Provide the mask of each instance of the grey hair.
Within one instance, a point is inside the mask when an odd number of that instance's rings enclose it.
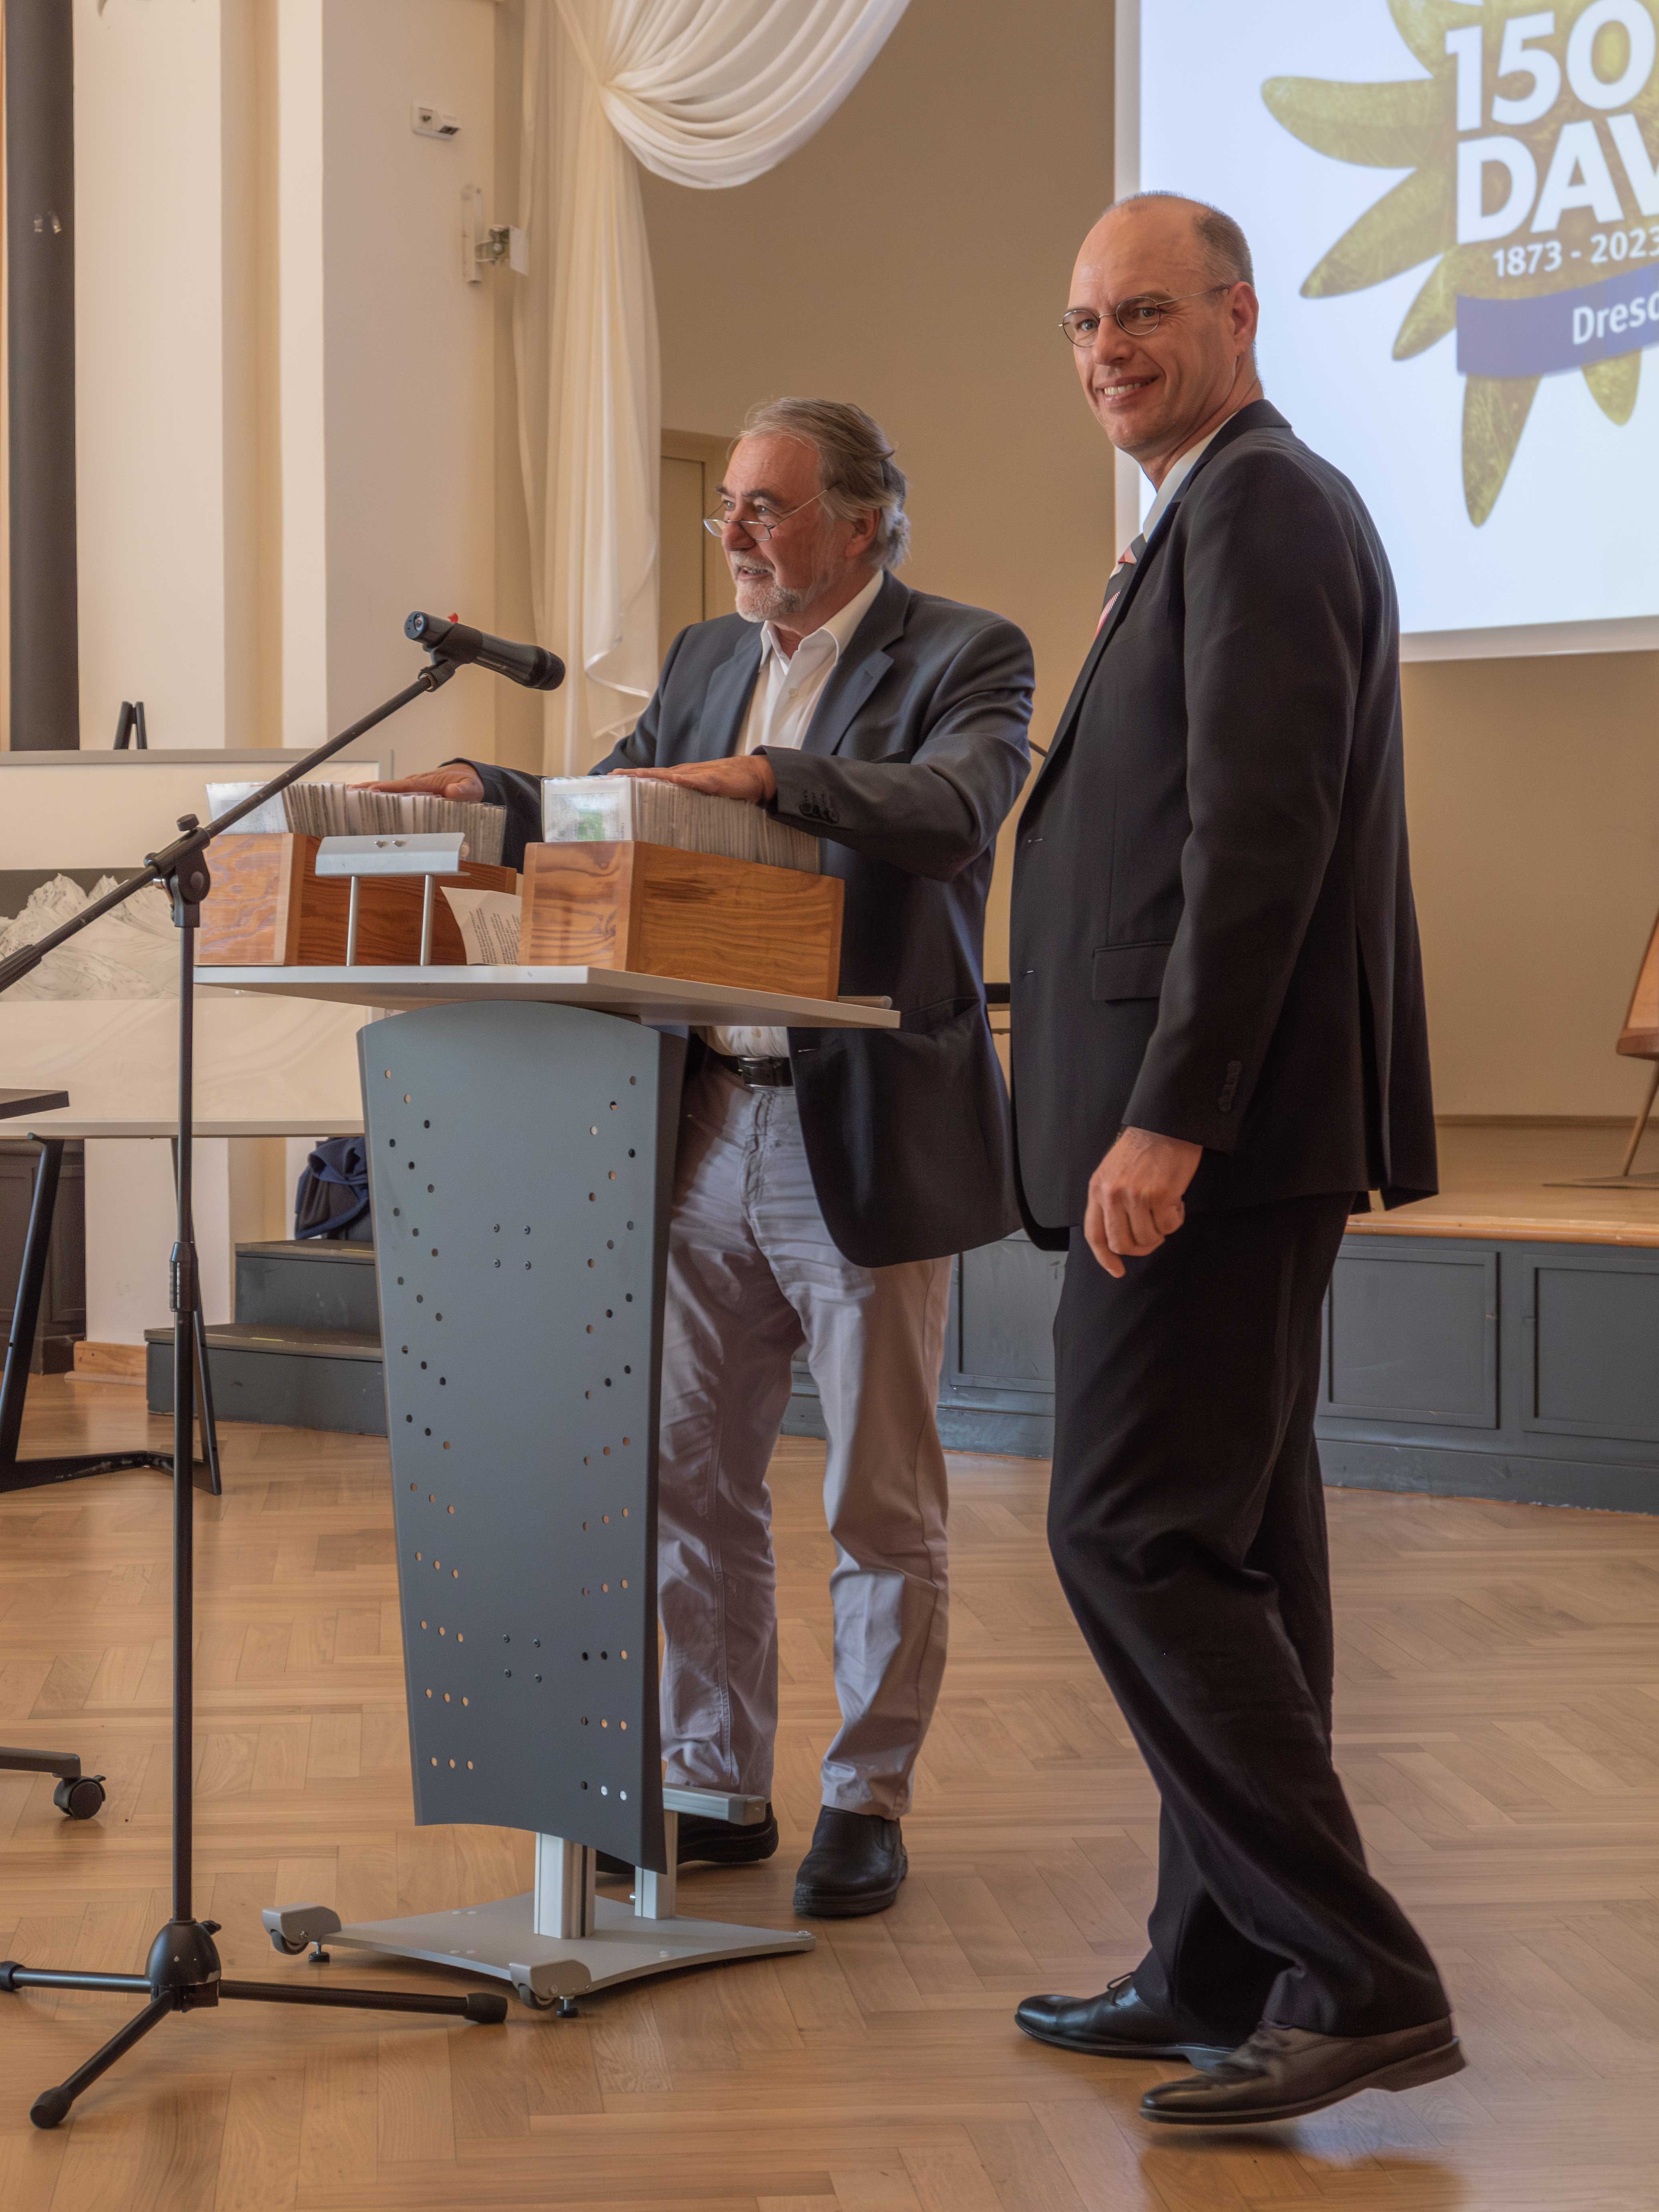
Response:
[[[866,412],[852,404],[813,398],[785,397],[756,404],[745,416],[739,435],[783,434],[811,446],[817,455],[824,507],[830,514],[848,521],[878,509],[877,533],[865,558],[873,569],[895,569],[907,558],[911,526],[903,508],[908,486],[884,430]]]
[[[1215,206],[1170,191],[1146,191],[1115,202],[1106,212],[1116,212],[1158,201],[1176,201],[1194,210],[1193,229],[1211,272],[1218,283],[1254,283],[1253,260],[1249,243],[1239,223]]]

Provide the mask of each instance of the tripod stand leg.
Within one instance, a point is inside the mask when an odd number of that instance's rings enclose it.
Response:
[[[509,2002],[505,1996],[479,1989],[457,1995],[295,1986],[282,1984],[221,1981],[220,1999],[423,2014],[462,2018],[481,2024],[501,2024],[507,2017]]]
[[[205,1486],[214,1497],[222,1494],[216,1417],[212,1396],[204,1312],[201,1303],[199,1277],[196,1276],[191,1321],[195,1354],[194,1364],[196,1376],[195,1410],[200,1430],[204,1457],[210,1477]],[[176,1200],[179,1182],[179,1141],[176,1136],[170,1141]]]
[[[43,2092],[32,2106],[30,2118],[40,2129],[56,2128],[67,2115],[74,2100],[177,2007],[177,1996],[173,1990],[164,1990],[113,2036],[94,2056],[58,2086]]]
[[[222,1494],[216,1424],[212,1395],[204,1316],[198,1297],[192,1318],[196,1345],[197,1407],[204,1455],[210,1478],[207,1488],[216,1497]]]

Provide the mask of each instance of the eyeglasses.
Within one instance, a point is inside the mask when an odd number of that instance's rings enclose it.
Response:
[[[703,526],[714,538],[721,538],[725,529],[735,521],[749,536],[765,543],[781,526],[823,497],[822,491],[796,509],[780,514],[764,499],[755,500],[750,514],[739,514],[738,503],[723,498],[713,513],[703,518]]]
[[[1206,298],[1232,289],[1232,280],[1193,294],[1170,298],[1158,295],[1137,295],[1120,301],[1112,312],[1118,326],[1131,337],[1146,337],[1156,332],[1167,312],[1174,306],[1194,299]],[[1059,326],[1074,348],[1092,344],[1100,327],[1100,317],[1089,310],[1073,307],[1060,319]]]

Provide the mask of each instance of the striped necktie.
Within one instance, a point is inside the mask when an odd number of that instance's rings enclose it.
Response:
[[[1146,551],[1146,539],[1144,534],[1138,534],[1121,556],[1108,583],[1100,616],[1097,624],[1097,635],[1107,618],[1119,593],[1127,582],[1135,566]]]

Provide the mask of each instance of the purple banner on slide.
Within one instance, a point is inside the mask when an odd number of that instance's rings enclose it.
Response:
[[[1461,374],[1494,378],[1522,378],[1558,374],[1659,343],[1659,263],[1626,270],[1590,286],[1531,297],[1508,300],[1460,295],[1457,301],[1457,368]]]

